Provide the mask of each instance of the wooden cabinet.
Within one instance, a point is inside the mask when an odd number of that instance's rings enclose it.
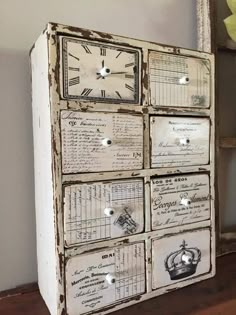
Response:
[[[215,155],[214,58],[212,54],[161,45],[99,32],[50,23],[35,44],[31,52],[33,116],[35,161],[35,190],[37,231],[38,273],[40,291],[52,315],[105,314],[214,276],[215,270]]]

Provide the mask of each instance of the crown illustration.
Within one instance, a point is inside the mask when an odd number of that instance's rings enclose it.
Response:
[[[165,266],[167,272],[168,270],[170,277],[171,280],[177,280],[185,278],[195,274],[199,261],[200,263],[201,257],[201,251],[197,248],[187,248],[188,244],[187,244],[184,239],[183,242],[180,246],[181,249],[175,252],[170,253],[166,258],[165,261]]]

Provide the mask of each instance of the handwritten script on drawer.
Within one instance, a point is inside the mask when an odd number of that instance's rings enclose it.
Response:
[[[183,166],[207,164],[209,163],[209,121],[207,118],[173,117],[161,117],[153,116],[151,119],[151,137],[152,143],[151,166],[152,168],[159,167],[170,167]]]
[[[139,233],[143,231],[144,225],[144,211],[143,206],[144,202],[143,189],[143,180],[130,180],[123,181],[101,182],[73,185],[65,187],[65,204],[64,208],[65,218],[65,240],[68,245],[118,237]],[[105,212],[105,209],[112,211],[112,216]]]
[[[88,113],[72,111],[62,111],[61,118],[62,146],[62,165],[63,173],[89,172],[104,171],[108,171],[134,169],[141,169],[143,164],[143,116],[111,113]],[[102,142],[107,139],[111,142],[108,147]]]
[[[183,176],[173,177],[169,177],[153,179],[151,182],[151,193],[152,201],[151,205],[152,209],[152,229],[162,229],[196,222],[206,220],[210,218],[210,206],[209,183],[209,177],[205,173],[200,175]],[[189,205],[181,204],[182,200],[189,201]]]
[[[66,268],[66,287],[68,314],[72,315],[76,315],[90,312],[116,302],[141,294],[145,292],[145,267],[144,242],[134,244],[80,256],[69,259]],[[108,283],[106,276],[109,275],[115,279],[114,283]]]

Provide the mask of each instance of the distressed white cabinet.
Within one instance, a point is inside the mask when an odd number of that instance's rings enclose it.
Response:
[[[105,314],[214,276],[215,272],[215,150],[214,55],[156,44],[94,31],[50,23],[36,42],[31,51],[35,173],[35,195],[37,231],[38,278],[40,291],[52,315]]]

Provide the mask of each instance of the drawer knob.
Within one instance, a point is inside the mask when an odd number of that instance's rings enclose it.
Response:
[[[114,284],[116,281],[115,277],[111,274],[107,274],[106,277],[106,281],[110,284]]]
[[[112,140],[110,138],[106,138],[102,140],[102,142],[103,146],[108,147],[112,145]]]
[[[185,85],[189,84],[190,80],[188,76],[183,76],[183,77],[179,79],[179,82],[181,85]]]
[[[191,204],[191,200],[189,199],[182,199],[180,203],[182,205],[186,206],[187,207]]]
[[[111,208],[105,208],[104,213],[106,216],[110,217],[114,214],[114,210]]]
[[[182,255],[182,262],[183,262],[188,265],[192,263],[192,259],[193,260],[191,255],[190,254],[186,254],[186,253]]]
[[[180,144],[185,145],[191,144],[190,143],[190,139],[188,138],[182,138],[184,139],[180,139]]]

